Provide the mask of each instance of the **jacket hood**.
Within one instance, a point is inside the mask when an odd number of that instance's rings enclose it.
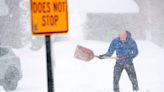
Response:
[[[125,31],[127,35],[127,41],[131,39],[132,39],[131,33],[129,31]],[[121,41],[120,38],[120,37],[115,38],[120,41]]]
[[[127,35],[127,39],[130,39],[131,37],[131,33],[128,31],[126,31]]]

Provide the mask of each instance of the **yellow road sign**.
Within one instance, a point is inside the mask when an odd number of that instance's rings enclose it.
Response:
[[[68,19],[67,4],[67,0],[31,0],[31,15],[32,33],[35,34],[45,34],[45,35],[53,33],[64,33],[68,31]]]

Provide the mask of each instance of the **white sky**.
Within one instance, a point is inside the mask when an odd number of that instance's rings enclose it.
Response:
[[[73,11],[78,12],[76,11],[81,12],[89,12],[104,13],[132,13],[137,12],[139,11],[139,7],[137,5],[134,0],[68,0],[68,5],[70,13],[71,12],[75,12]]]

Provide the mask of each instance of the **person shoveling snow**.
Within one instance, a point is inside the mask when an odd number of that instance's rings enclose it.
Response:
[[[113,88],[114,92],[120,92],[119,89],[119,82],[123,69],[125,69],[128,75],[130,80],[131,80],[133,87],[133,91],[138,91],[139,89],[137,78],[135,70],[133,63],[133,59],[138,55],[138,49],[136,43],[131,37],[131,33],[127,31],[122,31],[124,32],[120,32],[119,37],[115,38],[111,43],[107,52],[108,53],[102,54],[104,55],[95,56],[93,51],[89,49],[82,46],[78,45],[75,52],[74,57],[81,60],[85,61],[89,61],[96,57],[100,59],[107,59],[105,58],[115,59],[116,61],[116,63],[114,67],[114,72]],[[112,56],[115,50],[116,52],[117,57],[112,57]]]
[[[138,49],[135,41],[132,39],[131,34],[129,31],[122,31],[124,32],[120,32],[119,37],[115,38],[111,43],[107,52],[107,53],[98,56],[99,59],[103,59],[107,57],[109,57],[113,55],[114,51],[116,51],[116,53],[117,57],[115,66],[114,66],[113,87],[114,92],[120,92],[119,89],[119,82],[121,74],[123,70],[124,69],[125,69],[133,86],[133,91],[138,91],[139,89],[137,78],[135,70],[133,63],[133,59],[138,55]]]

